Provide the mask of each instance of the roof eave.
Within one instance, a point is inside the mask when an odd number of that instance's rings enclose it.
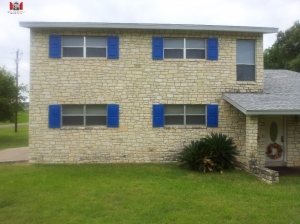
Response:
[[[247,110],[245,114],[248,115],[300,115],[300,110]]]
[[[19,26],[26,28],[81,28],[116,29],[135,29],[158,30],[178,30],[211,31],[217,31],[238,32],[265,33],[277,33],[279,28],[267,27],[259,27],[237,26],[232,26],[210,25],[204,25],[182,24],[162,24],[140,23],[103,23],[81,22],[29,22],[23,21],[25,22],[19,22]]]
[[[246,115],[300,115],[300,109],[283,109],[265,110],[248,110],[240,105],[229,97],[224,94],[223,95],[223,99],[225,100],[235,107],[239,110]]]
[[[230,98],[224,94],[223,95],[223,99],[225,100],[235,107],[243,113],[246,114],[246,112],[247,112],[245,108],[244,108],[240,105],[238,104]]]

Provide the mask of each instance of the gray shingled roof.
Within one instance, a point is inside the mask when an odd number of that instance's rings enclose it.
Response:
[[[265,70],[264,75],[264,88],[263,93],[224,93],[223,98],[241,111],[245,114],[250,115],[255,115],[274,114],[281,115],[294,114],[292,115],[300,114],[300,73],[286,70]]]

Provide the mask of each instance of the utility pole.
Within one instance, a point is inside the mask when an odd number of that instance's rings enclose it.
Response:
[[[19,48],[16,53],[16,62],[15,60],[16,64],[16,86],[18,89],[18,70],[19,54]],[[15,132],[17,132],[17,121],[18,123],[17,119],[17,115],[18,115],[17,111],[17,107],[16,106],[15,114]],[[16,105],[18,104],[18,95],[17,93],[16,100]]]

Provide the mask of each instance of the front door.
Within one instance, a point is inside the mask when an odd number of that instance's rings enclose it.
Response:
[[[284,120],[283,116],[267,116],[266,119],[266,140],[265,149],[266,157],[265,159],[266,163],[266,167],[277,166],[284,166],[286,165],[285,160],[285,155],[284,132]]]

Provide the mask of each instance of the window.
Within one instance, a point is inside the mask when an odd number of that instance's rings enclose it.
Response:
[[[253,40],[237,40],[236,47],[236,53],[237,73],[237,81],[255,81],[255,41]]]
[[[107,123],[107,105],[62,105],[62,125],[65,126],[89,126],[102,125],[106,125]]]
[[[92,37],[72,36],[63,36],[62,41],[62,52],[63,57],[102,57],[106,58],[107,52],[107,38],[105,37]]]
[[[171,59],[205,59],[205,39],[187,38],[164,38],[164,58],[166,59],[170,58]]]
[[[206,106],[204,105],[164,105],[164,115],[165,125],[205,125],[206,117]]]
[[[62,57],[84,57],[82,58],[90,57],[94,57],[98,58],[100,57],[110,59],[119,59],[119,36],[96,37],[92,36],[88,37],[82,36],[69,36],[53,35],[49,35],[49,58],[53,58],[58,59]],[[60,52],[63,51],[63,53]]]

